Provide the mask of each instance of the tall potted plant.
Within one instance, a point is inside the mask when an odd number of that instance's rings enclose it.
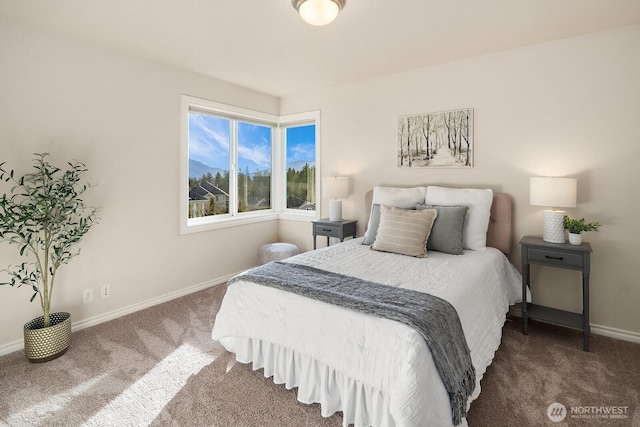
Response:
[[[3,269],[9,279],[0,283],[16,287],[27,285],[33,290],[30,302],[39,297],[43,315],[24,325],[25,355],[31,362],[42,362],[54,359],[65,353],[70,344],[71,324],[69,312],[51,313],[51,304],[56,275],[59,267],[70,262],[80,252],[76,246],[98,220],[96,208],[85,207],[82,196],[90,186],[81,182],[82,175],[88,171],[84,164],[76,161],[68,163],[68,169],[63,170],[49,163],[47,159],[48,153],[35,153],[33,172],[17,178],[13,170],[5,169],[5,162],[0,163],[0,181],[11,184],[11,190],[0,197],[0,240],[18,246],[19,255],[31,260]]]

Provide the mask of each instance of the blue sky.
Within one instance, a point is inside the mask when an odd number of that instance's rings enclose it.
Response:
[[[229,169],[229,147],[230,135],[229,120],[192,112],[189,115],[189,158],[200,162],[208,166],[225,170]],[[238,164],[241,171],[248,169],[252,173],[258,170],[268,170],[271,165],[271,131],[269,127],[240,122],[238,126]],[[287,163],[298,161],[315,161],[315,132],[314,125],[287,128]]]
[[[298,161],[313,162],[315,163],[315,125],[307,125],[305,126],[291,127],[287,129],[286,137],[287,141],[287,147],[286,160],[287,164]]]

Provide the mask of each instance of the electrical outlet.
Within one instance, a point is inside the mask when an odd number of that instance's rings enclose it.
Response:
[[[111,292],[110,290],[110,286],[108,283],[107,285],[103,285],[101,288],[101,298],[106,298],[110,297]]]
[[[83,291],[83,303],[85,304],[89,303],[93,301],[93,290],[91,289],[87,289]]]

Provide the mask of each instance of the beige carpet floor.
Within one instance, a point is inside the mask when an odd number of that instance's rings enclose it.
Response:
[[[268,427],[297,426],[340,426],[343,422],[340,413],[328,418],[321,417],[319,405],[303,405],[296,400],[295,391],[276,384],[248,366],[235,362],[233,356],[210,339],[210,331],[225,288],[218,286],[75,333],[72,346],[63,357],[44,364],[29,364],[20,351],[0,357],[0,426],[263,426]],[[471,427],[498,426],[640,426],[640,345],[593,335],[590,353],[582,352],[580,332],[536,323],[532,323],[528,337],[520,334],[520,322],[516,319],[505,324],[502,343],[482,382],[482,394],[472,405],[467,419]],[[565,406],[568,415],[562,422],[552,423],[547,416],[548,406],[557,401]],[[626,417],[613,419],[584,413],[585,409],[610,411],[613,406]],[[581,412],[581,419],[571,415],[572,410]]]

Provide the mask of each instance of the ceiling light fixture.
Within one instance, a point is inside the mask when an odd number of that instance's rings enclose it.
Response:
[[[320,26],[328,24],[333,21],[344,6],[347,0],[292,0],[293,7],[297,10],[304,21],[315,26]]]

